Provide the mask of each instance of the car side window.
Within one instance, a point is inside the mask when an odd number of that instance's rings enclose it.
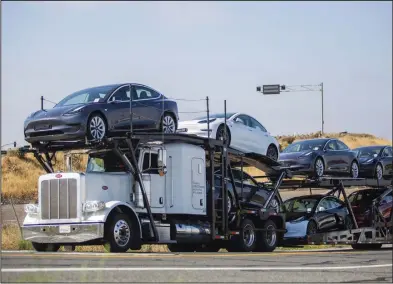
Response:
[[[337,145],[335,140],[331,140],[326,146],[326,149],[332,151],[337,150]]]
[[[135,86],[136,98],[136,100],[154,99],[158,98],[161,95],[156,92],[152,90],[149,88],[141,86]]]
[[[129,86],[124,86],[115,91],[115,92],[110,99],[110,101],[129,101],[130,99],[130,93]]]
[[[334,198],[328,198],[329,202],[329,209],[332,209],[337,208],[343,206],[343,204],[338,200]]]
[[[259,129],[264,132],[268,132],[267,131],[256,119],[250,117],[251,123],[252,123],[252,127],[255,128]]]
[[[318,208],[319,213],[320,212],[330,209],[330,207],[329,200],[327,198],[323,198],[325,199],[322,199],[318,205],[317,210]]]
[[[251,123],[249,119],[246,115],[241,115],[237,116],[234,120],[235,122],[240,123],[246,126],[251,127]]]
[[[338,150],[348,150],[349,148],[348,146],[341,141],[340,140],[336,140]]]

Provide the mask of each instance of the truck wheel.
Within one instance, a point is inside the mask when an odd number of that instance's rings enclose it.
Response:
[[[274,251],[277,246],[278,242],[278,235],[276,231],[277,227],[275,223],[271,220],[267,220],[264,224],[262,229],[264,229],[264,231],[259,231],[257,235],[257,242],[256,251],[263,252],[270,252]]]
[[[105,239],[109,244],[109,252],[126,252],[130,247],[130,242],[131,244],[133,230],[132,223],[129,217],[125,214],[116,214],[111,219],[106,222],[108,222],[105,227]]]
[[[196,250],[196,246],[192,244],[181,244],[175,243],[177,244],[168,244],[167,246],[170,252],[195,252]]]
[[[240,233],[241,234],[233,236],[230,240],[228,245],[226,249],[227,249],[228,252],[249,252],[253,251],[256,247],[256,241],[257,239],[256,235],[255,226],[253,222],[249,219],[244,219],[241,224],[241,228]]]
[[[32,242],[32,245],[35,250],[39,252],[56,252],[60,249],[60,245],[54,244],[50,244],[40,243]]]

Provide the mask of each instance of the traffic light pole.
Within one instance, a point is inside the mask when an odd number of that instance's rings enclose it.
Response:
[[[277,85],[263,85],[262,87],[258,86],[257,85],[256,91],[261,93],[265,95],[275,95],[279,94],[283,92],[311,92],[309,91],[316,92],[321,92],[321,97],[322,101],[321,106],[322,106],[321,129],[321,135],[325,134],[324,133],[324,96],[323,83],[321,83],[317,85],[296,85],[290,86],[275,84]]]

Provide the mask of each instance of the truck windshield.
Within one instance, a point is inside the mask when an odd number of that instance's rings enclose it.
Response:
[[[115,153],[111,152],[106,152],[108,153],[91,154],[89,157],[86,172],[126,172],[127,168],[126,167],[122,161]]]

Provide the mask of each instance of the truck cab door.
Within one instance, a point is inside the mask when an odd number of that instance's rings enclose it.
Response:
[[[193,158],[192,161],[192,173],[191,177],[192,197],[192,205],[194,209],[204,210],[202,209],[204,209],[206,205],[205,198],[206,197],[205,186],[206,180],[204,168],[205,167],[204,160],[199,158]]]
[[[158,160],[158,153],[153,151],[149,152],[143,152],[142,171],[142,179],[147,192],[146,192],[149,198],[150,202],[150,207],[155,208],[163,208],[165,205],[165,176],[160,176],[158,169],[157,158]]]

